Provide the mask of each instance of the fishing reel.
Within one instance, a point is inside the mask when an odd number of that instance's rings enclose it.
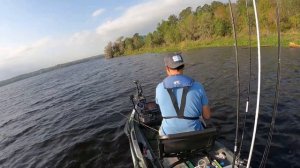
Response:
[[[132,101],[135,111],[136,110],[138,109],[139,111],[144,109],[145,107],[146,102],[146,98],[143,96],[143,92],[140,82],[138,80],[134,80],[136,81],[133,81],[136,86],[136,92],[135,94],[130,96],[130,100]]]
[[[246,168],[247,166],[247,161],[248,163],[247,159],[238,159],[235,161],[235,165],[239,167],[237,168]]]

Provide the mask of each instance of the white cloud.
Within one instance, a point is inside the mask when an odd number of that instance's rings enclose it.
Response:
[[[76,60],[91,56],[97,55],[103,52],[103,48],[104,44],[101,40],[99,35],[94,31],[81,31],[83,32],[78,32],[68,37],[60,38],[54,38],[46,37],[26,45],[21,45],[15,48],[0,48],[0,81],[14,76],[30,72],[47,67],[53,66],[59,64]]]
[[[44,62],[40,62],[37,64],[32,64],[33,61],[38,60],[38,56],[36,59],[36,53],[42,50],[46,47],[48,42],[50,38],[46,37],[29,44],[24,45],[24,44],[17,46],[19,47],[4,48],[0,49],[0,80],[20,74],[28,72],[34,70],[34,67],[39,67],[39,64],[44,66]],[[42,54],[46,55],[46,52]]]
[[[2,66],[5,62],[14,60],[19,58],[23,55],[31,54],[35,52],[35,50],[46,45],[49,41],[49,40],[48,36],[30,44],[25,45],[21,45],[17,47],[13,48],[0,48],[0,63],[3,63],[1,64]]]
[[[16,49],[15,50],[11,52],[11,58],[14,58],[15,60],[15,57],[22,56],[20,55],[31,53],[35,51],[33,50],[46,46],[47,44],[50,40],[50,38],[48,37],[44,37],[46,38],[43,38],[29,45],[25,46],[21,46]]]
[[[93,12],[92,15],[94,17],[96,17],[104,13],[105,11],[106,10],[102,8],[100,9],[99,9]]]
[[[135,33],[145,34],[149,32],[154,30],[159,22],[163,19],[167,19],[169,15],[174,14],[178,15],[180,11],[187,7],[191,7],[195,8],[200,5],[206,3],[210,3],[212,0],[197,0],[193,1],[187,0],[151,0],[153,1],[148,1],[131,7],[126,10],[123,15],[113,20],[110,20],[97,27],[97,32],[103,39],[108,40],[114,40],[120,36],[131,36]]]

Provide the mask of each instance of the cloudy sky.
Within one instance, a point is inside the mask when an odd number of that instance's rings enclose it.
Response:
[[[131,36],[135,33],[145,34],[155,29],[158,22],[172,14],[178,14],[182,9],[191,6],[194,10],[197,6],[212,2],[209,0],[47,0],[43,1],[39,0],[0,0],[0,81],[22,74],[58,64],[96,55],[103,53],[103,50],[108,41],[113,41],[120,36]]]

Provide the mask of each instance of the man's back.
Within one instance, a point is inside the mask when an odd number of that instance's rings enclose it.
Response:
[[[186,104],[184,110],[184,117],[199,118],[202,114],[202,109],[203,105],[208,105],[208,100],[205,93],[203,86],[198,82],[194,82],[189,88],[187,93],[186,100]],[[190,119],[168,118],[169,119],[163,118],[161,129],[164,134],[174,134],[184,132],[188,132],[198,130],[202,130],[203,128],[199,119]],[[173,104],[170,96],[167,90],[164,86],[163,82],[157,86],[156,91],[156,103],[159,104],[161,111],[163,117],[172,117],[177,116],[177,114]],[[181,102],[183,90],[183,88],[173,88],[172,90],[176,98],[179,107],[181,106]]]

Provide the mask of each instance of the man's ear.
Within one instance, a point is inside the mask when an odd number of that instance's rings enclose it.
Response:
[[[168,66],[167,66],[165,68],[166,70],[166,72],[169,76],[170,70]]]

